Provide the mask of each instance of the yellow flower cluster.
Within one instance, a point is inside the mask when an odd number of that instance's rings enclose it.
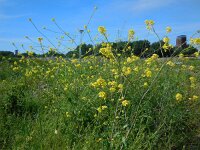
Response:
[[[99,26],[98,29],[99,32],[104,35],[106,34],[106,28],[103,26]]]
[[[181,101],[183,97],[182,94],[178,93],[177,93],[175,97],[177,101]]]
[[[114,59],[114,54],[113,56],[112,48],[111,44],[106,44],[106,47],[100,48],[99,52],[104,56],[110,59]]]
[[[167,26],[169,27],[166,27],[166,32],[169,33],[172,31],[171,27]]]
[[[173,47],[170,43],[169,45],[170,39],[168,37],[164,37],[163,39],[164,45],[161,47],[163,48],[165,52]]]
[[[152,73],[150,69],[148,68],[146,68],[144,72],[143,77],[148,77],[149,79],[152,75]]]
[[[116,81],[112,81],[108,82],[108,85],[111,86],[109,89],[111,93],[115,92],[116,91],[117,83]]]
[[[149,30],[151,30],[153,26],[155,23],[153,20],[145,20],[146,28]]]
[[[120,103],[122,103],[122,106],[127,107],[125,106],[129,105],[130,102],[128,100],[124,100]]]
[[[196,45],[200,45],[200,38],[191,38],[190,41],[190,43]]]
[[[147,64],[148,65],[149,65],[156,60],[159,56],[157,54],[153,54],[151,57],[146,59],[145,61]]]
[[[172,67],[176,66],[175,65],[172,61],[168,61],[167,64],[168,65]]]
[[[130,56],[132,57],[128,57],[126,62],[129,63],[131,63],[139,59],[139,57],[134,55]],[[125,64],[126,64],[126,63],[125,62]]]
[[[122,73],[126,76],[127,76],[131,74],[131,68],[129,67],[125,67],[125,65],[122,69]]]
[[[199,52],[196,52],[194,53],[195,57],[199,57]]]
[[[100,114],[103,110],[104,110],[108,108],[106,105],[105,105],[98,107],[97,110]]]
[[[101,77],[97,79],[96,82],[92,83],[91,82],[91,86],[95,87],[99,87],[104,88],[107,84],[105,80]]]
[[[103,99],[107,98],[106,97],[106,93],[102,91],[98,93],[98,96]]]
[[[191,77],[189,78],[191,85],[190,86],[191,88],[195,88],[196,78],[195,77]]]
[[[197,101],[199,97],[195,95],[193,95],[191,99],[190,97],[189,100]]]

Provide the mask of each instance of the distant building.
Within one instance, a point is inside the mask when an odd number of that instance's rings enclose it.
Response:
[[[15,53],[14,53],[16,57],[18,54],[18,50],[15,50]]]
[[[186,48],[187,46],[187,39],[186,35],[179,35],[181,36],[177,36],[176,41],[176,47]]]

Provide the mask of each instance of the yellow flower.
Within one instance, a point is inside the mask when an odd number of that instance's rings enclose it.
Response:
[[[131,68],[129,67],[124,67],[123,66],[122,71],[125,76],[129,76],[127,75],[131,74]]]
[[[109,92],[113,92],[112,93],[116,91],[117,90],[113,87],[112,86],[109,90],[111,91]]]
[[[105,35],[106,31],[106,28],[104,26],[100,26],[99,25],[98,30],[101,34]]]
[[[146,76],[147,77],[151,77],[152,75],[152,73],[150,69],[149,68],[145,69],[145,70],[144,74],[145,72],[144,77]]]
[[[122,102],[122,106],[124,106],[124,107],[128,105],[129,105],[130,102],[127,100],[123,100]]]
[[[166,27],[166,32],[169,33],[172,31],[171,27]]]
[[[176,66],[175,65],[172,61],[168,61],[167,64],[168,65],[172,67]]]
[[[196,99],[197,101],[199,97],[195,95],[193,95],[192,100],[196,101]]]
[[[114,59],[114,54],[113,56],[112,48],[111,44],[107,44],[106,47],[100,48],[99,52],[106,57],[112,59]]]
[[[197,78],[193,77],[188,78],[190,79],[191,83],[193,83],[197,80],[195,79]]]
[[[133,39],[134,37],[135,31],[132,29],[130,29],[128,33],[128,39],[129,41]]]
[[[148,87],[148,83],[146,81],[143,86],[145,87],[143,88],[147,88]]]
[[[108,82],[109,87],[110,86],[115,86],[113,87],[117,86],[117,82],[115,81],[112,81]]]
[[[155,24],[153,20],[145,20],[146,28],[149,30],[151,30],[154,24]]]
[[[200,38],[191,38],[190,41],[190,43],[196,45],[200,45]]]
[[[182,94],[178,93],[177,92],[176,96],[175,96],[177,101],[181,101],[183,97]]]
[[[199,52],[196,52],[194,53],[195,57],[199,57]]]
[[[105,99],[106,97],[106,93],[102,91],[100,92],[98,93],[100,94],[98,94],[100,98],[101,98]]]
[[[189,68],[188,69],[192,71],[193,69],[194,71],[194,66],[189,66]]]
[[[102,110],[104,110],[108,108],[106,105],[104,105],[100,108],[102,108]]]
[[[97,110],[100,114],[103,110],[104,110],[108,108],[106,105],[105,105],[98,107]]]
[[[169,43],[169,41],[170,41],[168,37],[164,37],[163,40],[164,43]]]

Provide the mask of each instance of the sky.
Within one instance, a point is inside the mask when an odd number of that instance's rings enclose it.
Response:
[[[197,30],[200,30],[200,0],[55,0],[0,0],[0,50],[4,50],[13,51],[18,48],[20,52],[23,52],[30,49],[29,46],[33,46],[36,53],[41,53],[40,47],[37,40],[38,37],[44,37],[44,45],[51,46],[47,39],[37,31],[34,27],[28,20],[30,18],[41,32],[57,47],[59,38],[63,35],[61,32],[52,21],[52,18],[55,18],[56,22],[61,26],[64,31],[69,33],[70,36],[75,39],[76,43],[80,44],[80,35],[79,30],[84,28],[84,27],[88,22],[93,12],[95,5],[97,8],[88,26],[92,38],[94,38],[98,35],[98,41],[93,42],[96,44],[104,39],[98,34],[98,26],[105,26],[109,35],[108,40],[112,42],[119,39],[123,40],[127,40],[127,34],[129,29],[134,29],[136,40],[141,40],[146,39],[152,42],[158,41],[155,35],[147,30],[146,30],[144,22],[147,19],[151,19],[155,21],[155,30],[162,39],[166,34],[165,29],[168,25],[172,28],[172,32],[167,35],[171,40],[171,44],[175,44],[176,36],[181,35],[187,35],[188,40]],[[71,43],[69,38],[65,37],[59,51],[65,53],[75,46],[75,45]],[[84,34],[82,42],[91,43],[88,35]],[[11,44],[15,42],[16,48]],[[24,37],[28,36],[31,40]],[[42,29],[46,26],[46,30]]]

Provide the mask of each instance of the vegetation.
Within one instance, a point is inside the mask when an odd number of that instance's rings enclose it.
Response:
[[[199,98],[200,82],[200,68],[199,53],[191,46],[184,50],[172,46],[167,36],[155,43],[150,44],[149,40],[143,40],[135,41],[134,38],[135,31],[131,28],[128,33],[128,40],[124,42],[109,42],[106,27],[100,26],[98,30],[100,34],[105,40],[100,43],[95,45],[85,44],[76,45],[75,50],[68,53],[67,55],[71,59],[66,59],[64,55],[58,53],[58,49],[50,47],[48,52],[45,53],[45,49],[43,43],[43,38],[38,38],[38,42],[43,52],[40,59],[32,50],[16,57],[5,55],[1,57],[0,66],[0,100],[0,149],[109,149],[185,149],[200,149],[198,136],[200,131],[200,102]],[[153,20],[146,20],[145,23],[148,30],[156,34]],[[192,45],[200,45],[199,38],[191,38]],[[166,28],[167,34],[171,31],[171,27]],[[78,58],[81,45],[82,56]],[[31,19],[30,20],[35,28],[39,31]],[[88,34],[90,34],[86,25],[85,29]],[[185,55],[191,55],[196,57],[185,57]],[[52,21],[60,28],[53,18]],[[66,36],[71,39],[70,35],[65,33]],[[47,36],[47,40],[51,43]]]

